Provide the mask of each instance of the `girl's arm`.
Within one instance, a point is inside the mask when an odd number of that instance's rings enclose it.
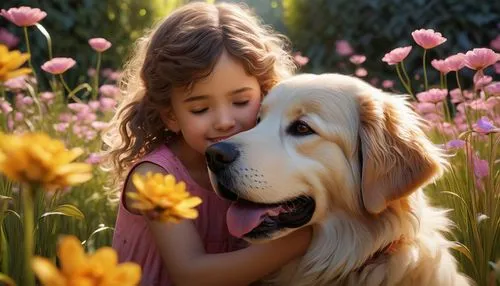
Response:
[[[264,277],[278,270],[289,261],[304,254],[307,250],[312,237],[312,232],[310,228],[300,229],[285,237],[262,244],[256,244],[244,249],[232,252],[216,254],[206,254],[202,241],[195,227],[191,221],[185,220],[177,224],[149,221],[149,225],[157,243],[158,248],[165,264],[170,277],[175,285],[247,285]],[[166,173],[161,167],[150,163],[142,163],[133,171],[143,174],[149,171]],[[135,188],[131,182],[127,182],[125,192],[135,192]]]

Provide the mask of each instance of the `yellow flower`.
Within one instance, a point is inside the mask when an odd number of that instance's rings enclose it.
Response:
[[[84,152],[79,148],[68,150],[61,141],[52,139],[48,135],[40,133],[29,133],[18,135],[7,135],[0,132],[0,173],[3,173],[12,180],[32,184],[38,184],[48,189],[68,186],[78,184],[87,181],[92,177],[90,165],[85,163],[70,163]]]
[[[152,212],[158,214],[158,219],[162,221],[174,222],[178,222],[182,219],[194,219],[198,217],[198,211],[192,208],[197,206],[202,202],[200,198],[191,196],[186,190],[186,186],[184,182],[180,182],[176,183],[175,177],[171,174],[165,175],[158,173],[153,174],[149,172],[144,176],[135,173],[131,179],[137,190],[137,193],[130,193],[126,195],[135,200],[132,207],[145,213]]]
[[[7,46],[0,44],[0,82],[3,82],[11,78],[14,78],[26,74],[31,73],[31,69],[27,68],[20,68],[20,66],[26,62],[30,57],[30,55],[26,53],[20,53],[18,50],[9,52]]]
[[[58,270],[48,259],[41,257],[35,257],[32,262],[32,265],[35,273],[43,285],[58,286],[74,286],[78,285],[101,286],[129,286],[138,284],[141,277],[141,270],[140,266],[134,263],[126,263],[118,264],[118,259],[115,250],[109,247],[104,247],[99,249],[93,254],[89,255],[85,254],[84,250],[79,240],[73,236],[65,236],[62,239],[58,249],[58,255],[62,269]]]

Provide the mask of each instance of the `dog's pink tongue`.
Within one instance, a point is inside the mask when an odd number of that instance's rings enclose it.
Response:
[[[268,207],[260,205],[243,202],[234,202],[228,209],[226,217],[228,229],[231,234],[236,237],[240,238],[251,231],[256,227],[264,220],[267,215],[274,216],[280,214],[281,207]]]

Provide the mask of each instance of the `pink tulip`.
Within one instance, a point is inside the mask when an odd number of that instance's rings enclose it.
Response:
[[[434,88],[427,91],[421,92],[416,95],[419,101],[422,102],[426,102],[437,103],[442,101],[446,98],[448,91],[447,89],[438,89]]]
[[[357,68],[355,72],[355,75],[358,77],[363,77],[367,76],[368,73],[366,69],[362,68]]]
[[[76,64],[76,61],[71,58],[69,58],[57,57],[44,63],[41,67],[43,70],[49,73],[56,75],[61,74],[65,72]]]
[[[498,35],[495,39],[490,42],[490,45],[494,50],[499,51],[500,51],[500,35]]]
[[[25,6],[22,6],[18,8],[11,8],[7,10],[1,9],[0,15],[16,25],[21,27],[32,26],[36,24],[48,15],[43,11],[37,8],[33,8]]]
[[[20,41],[20,39],[13,34],[8,31],[8,30],[4,28],[0,28],[0,43],[4,43],[9,49],[11,49],[17,46]]]
[[[439,60],[435,59],[431,61],[431,64],[435,69],[444,74],[446,74],[451,71],[450,70],[445,60]]]
[[[451,71],[457,71],[461,69],[465,66],[465,54],[461,53],[457,53],[459,54],[452,55],[445,59],[445,64],[446,62],[447,68]]]
[[[89,44],[92,48],[93,49],[98,52],[103,52],[110,48],[112,45],[110,42],[103,38],[93,38],[88,41]]]
[[[405,47],[401,47],[394,49],[388,53],[386,53],[384,57],[383,56],[382,61],[386,62],[390,65],[393,65],[398,63],[404,60],[409,54],[412,48],[411,46],[407,46]]]
[[[344,40],[340,40],[336,42],[336,52],[341,56],[348,56],[352,54],[354,52],[351,46],[348,41]]]
[[[471,51],[468,51],[465,56],[465,65],[469,68],[475,70],[480,70],[485,68],[496,63],[496,62],[500,60],[500,55],[496,53],[492,50],[487,48],[476,48]]]
[[[415,41],[417,44],[425,49],[430,49],[435,47],[443,43],[447,40],[446,38],[442,37],[442,33],[436,32],[432,29],[420,29],[413,32],[412,31],[412,36]]]
[[[349,60],[352,61],[350,62],[356,65],[359,65],[365,62],[366,60],[366,56],[362,55],[355,55],[351,56]]]
[[[301,67],[306,65],[309,61],[309,58],[305,56],[302,56],[300,52],[298,52],[294,54],[293,58],[296,64]],[[111,75],[111,73],[107,76]]]

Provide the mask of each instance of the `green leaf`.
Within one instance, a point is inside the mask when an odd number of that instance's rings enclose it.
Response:
[[[76,206],[68,204],[63,204],[48,212],[47,212],[40,216],[40,218],[42,218],[53,215],[62,215],[72,217],[76,219],[81,220],[85,219],[84,215]]]

